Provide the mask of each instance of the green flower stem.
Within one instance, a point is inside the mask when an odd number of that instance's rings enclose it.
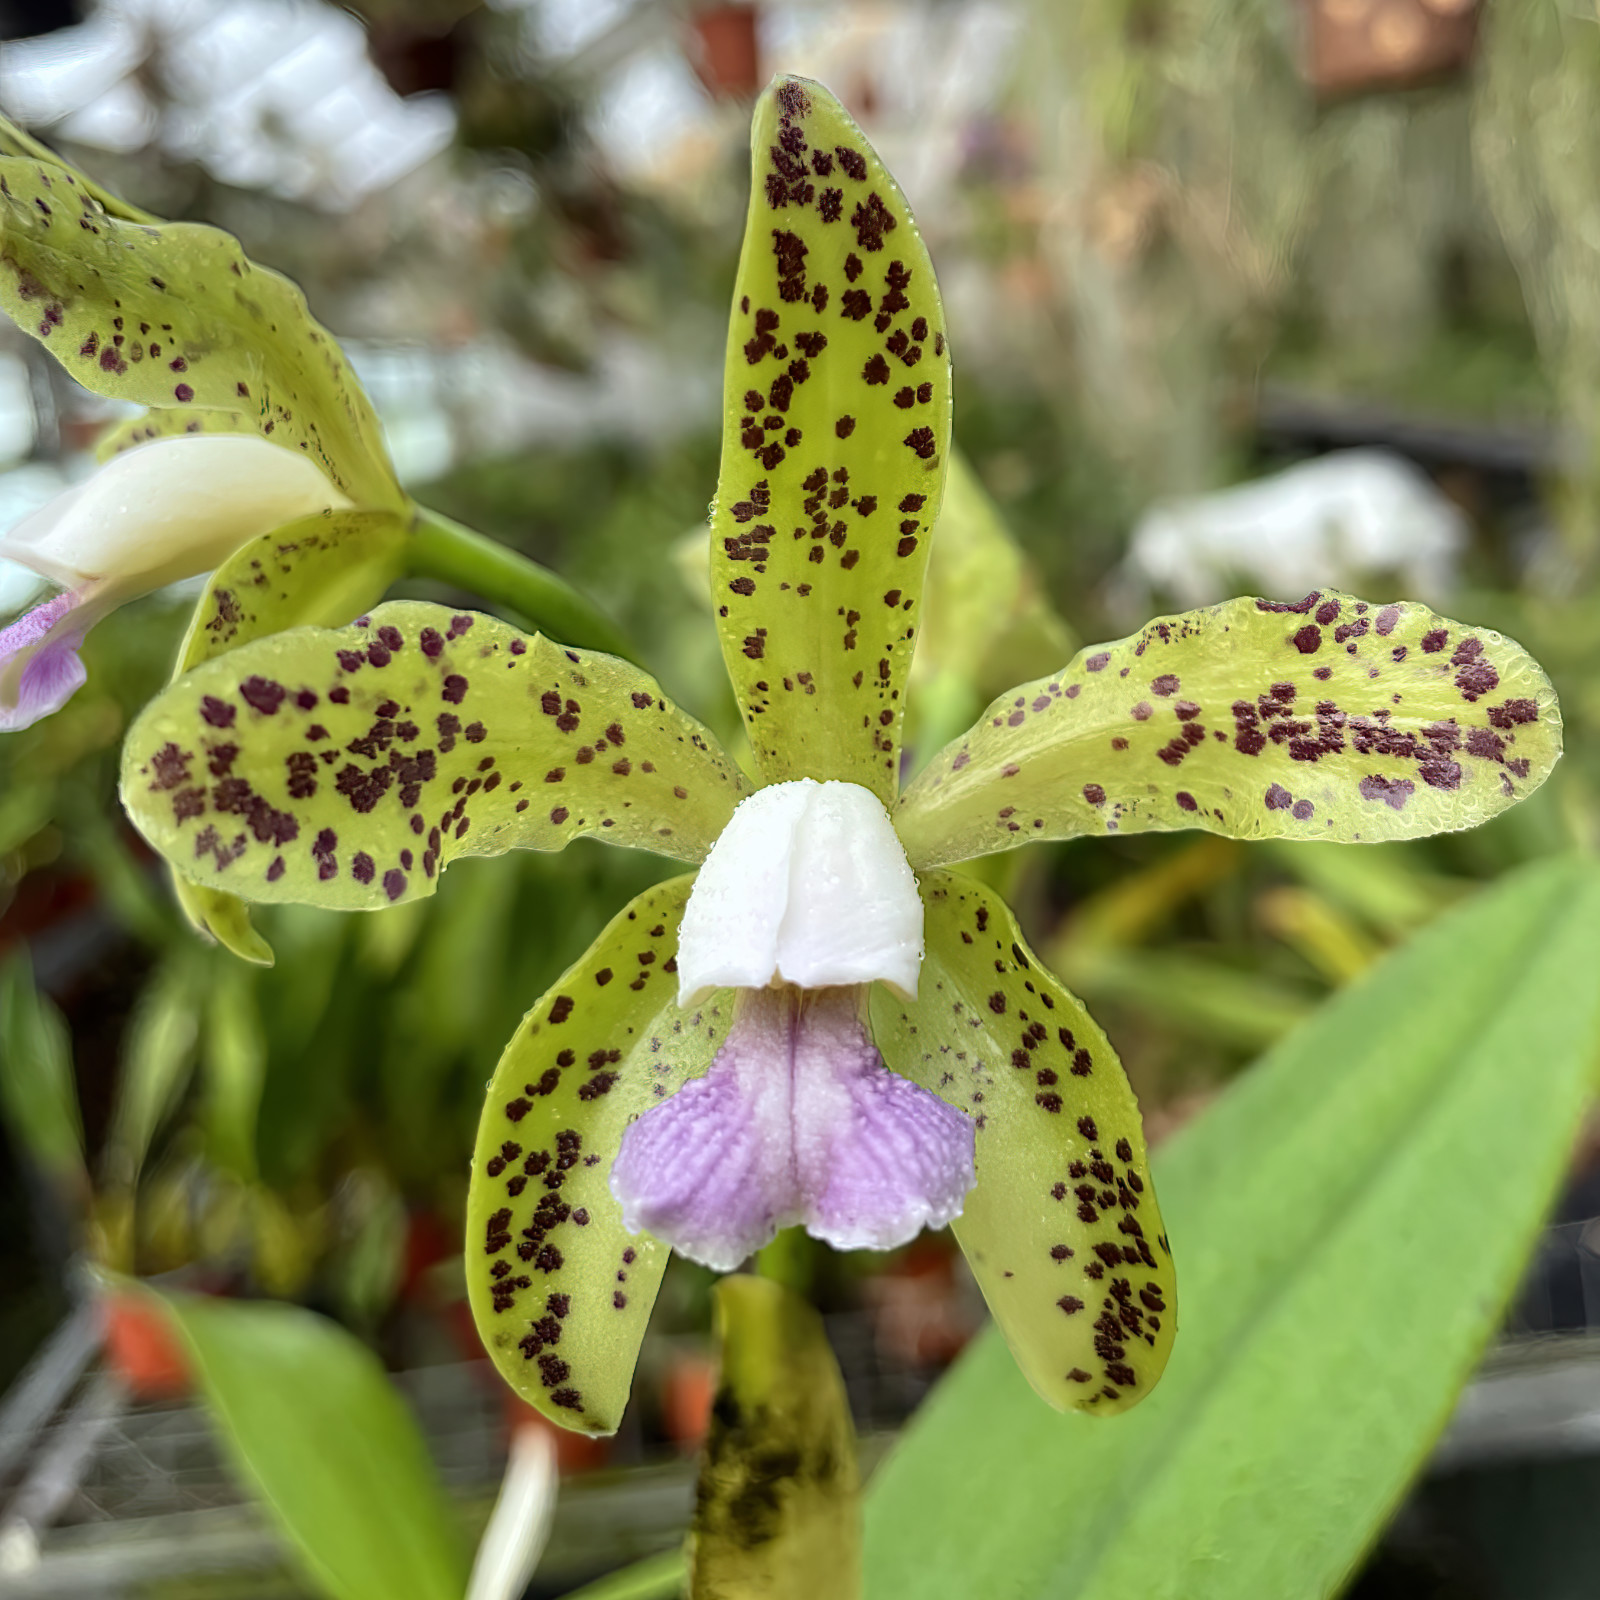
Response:
[[[516,613],[518,618],[563,644],[605,652],[638,664],[637,651],[616,626],[595,605],[559,575],[516,552],[428,508],[418,507],[414,532],[408,546],[408,570],[411,576],[426,577],[461,588]]]
[[[671,1600],[681,1594],[686,1572],[685,1560],[681,1551],[674,1550],[633,1564],[594,1582],[573,1594],[570,1600]]]

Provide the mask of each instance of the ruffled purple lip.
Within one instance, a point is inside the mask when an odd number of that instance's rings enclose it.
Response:
[[[83,612],[84,596],[69,589],[27,612],[0,633],[0,732],[17,732],[59,709],[86,681],[87,672],[78,654],[90,620]]]
[[[975,1179],[973,1126],[967,1117],[918,1086],[886,1069],[857,1014],[855,989],[786,989],[742,992],[736,1021],[708,1072],[638,1119],[625,1133],[609,1181],[630,1231],[647,1231],[715,1271],[730,1271],[787,1225],[802,1222],[809,1233],[840,1249],[890,1249],[957,1216]]]

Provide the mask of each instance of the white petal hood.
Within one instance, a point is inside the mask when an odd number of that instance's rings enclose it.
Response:
[[[156,440],[115,457],[85,481],[32,513],[0,539],[0,553],[69,588],[105,583],[130,596],[213,568],[247,540],[297,518],[350,504],[305,456],[251,435],[195,435]]]
[[[764,988],[776,978],[806,989],[884,981],[908,998],[915,998],[923,948],[923,911],[914,876],[885,809],[872,793],[860,785],[804,779],[766,787],[742,801],[701,867],[681,924],[678,955],[679,1004],[692,1004],[716,987]]]

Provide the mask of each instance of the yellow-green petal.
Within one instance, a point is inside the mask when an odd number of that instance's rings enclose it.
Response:
[[[821,1318],[810,1305],[772,1279],[733,1275],[720,1281],[714,1292],[722,1368],[697,1484],[694,1518],[687,1544],[690,1600],[855,1600],[861,1591],[861,1521],[856,1444],[848,1397]]]
[[[917,1001],[909,1006],[878,984],[871,1004],[874,1038],[888,1065],[970,1115],[977,1126],[977,1182],[953,1228],[989,1306],[1027,1380],[1052,1406],[1107,1414],[1128,1408],[1150,1392],[1164,1369],[1177,1326],[1174,1271],[1150,1176],[1138,1106],[1114,1051],[1083,1005],[1047,971],[1026,944],[1005,902],[984,885],[960,875],[934,871],[923,878],[926,952]]]
[[[626,1405],[640,1346],[670,1249],[650,1236],[628,1234],[607,1182],[626,1125],[689,1078],[705,1071],[732,1015],[725,991],[687,1012],[677,1009],[674,970],[678,927],[693,879],[686,876],[654,887],[635,899],[533,1008],[502,1057],[488,1091],[473,1161],[465,1253],[469,1298],[485,1347],[508,1382],[525,1399],[562,1427],[591,1434],[614,1433]]]
[[[410,520],[394,510],[343,510],[316,514],[270,532],[245,545],[212,574],[197,605],[178,655],[175,677],[217,655],[274,632],[302,625],[331,626],[345,623],[377,601],[403,571]],[[271,966],[273,951],[252,925],[247,906],[235,895],[189,881],[175,869],[174,886],[179,905],[192,925],[213,937],[241,959]]]
[[[727,346],[722,466],[712,520],[712,592],[723,651],[762,776],[771,783],[806,776],[859,783],[890,802],[896,792],[900,727],[930,541],[941,498],[951,418],[950,364],[942,308],[930,259],[903,196],[862,134],[832,95],[807,79],[779,78],[760,97],[752,128],[752,194]]]
[[[78,184],[112,216],[125,221],[150,225],[158,220],[95,184],[83,174],[69,167],[58,154],[4,117],[0,117],[0,156],[17,157],[66,168]]]
[[[356,510],[323,511],[277,528],[241,547],[213,573],[191,620],[179,653],[175,675],[180,675],[218,655],[292,627],[339,627],[375,603],[404,572],[409,519],[398,510]]]
[[[174,894],[185,917],[195,930],[215,940],[238,958],[255,965],[270,967],[276,963],[273,949],[253,925],[246,902],[235,895],[192,881],[174,868],[172,878]]]
[[[183,408],[149,409],[109,428],[95,443],[96,461],[103,463],[120,454],[159,439],[198,434],[253,434],[259,432],[256,417],[237,411]]]
[[[1474,827],[1527,796],[1543,782],[1561,753],[1561,721],[1554,691],[1540,666],[1513,640],[1439,616],[1417,603],[1373,604],[1330,590],[1291,604],[1246,598],[1155,621],[1125,640],[1086,649],[1056,675],[1024,685],[994,701],[973,729],[941,751],[906,793],[895,822],[914,867],[948,864],[1041,838],[1196,827],[1231,837],[1376,842]]]
[[[0,307],[56,357],[73,377],[96,393],[164,410],[235,411],[254,417],[254,431],[306,454],[350,500],[360,505],[397,506],[403,502],[374,414],[336,341],[310,317],[302,293],[283,276],[250,262],[231,235],[190,223],[143,224],[107,212],[91,187],[63,164],[23,155],[0,159]]]
[[[187,878],[252,900],[302,902],[340,909],[374,909],[433,893],[439,873],[456,855],[496,855],[512,848],[560,849],[573,838],[590,835],[689,861],[700,859],[733,811],[743,781],[704,728],[666,701],[654,679],[617,658],[573,651],[489,617],[416,602],[394,602],[343,629],[297,628],[255,641],[198,665],[157,696],[137,718],[124,744],[122,797],[134,824]]]

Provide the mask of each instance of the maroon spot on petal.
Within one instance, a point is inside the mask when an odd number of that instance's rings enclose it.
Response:
[[[1360,780],[1359,789],[1362,797],[1370,801],[1381,801],[1397,811],[1403,809],[1414,790],[1414,784],[1409,780],[1403,779],[1391,781],[1379,775],[1371,775]]]
[[[1280,785],[1275,783],[1267,789],[1265,796],[1265,804],[1268,810],[1287,810],[1291,808],[1293,803],[1293,798],[1289,791]]]
[[[205,695],[201,703],[201,715],[209,725],[220,729],[233,726],[236,718],[236,707],[214,696]]]
[[[1182,809],[1189,812],[1197,811],[1197,803],[1193,795],[1185,791],[1178,791],[1174,797],[1176,804]]]
[[[1425,653],[1436,653],[1443,650],[1448,640],[1448,631],[1441,628],[1426,633],[1421,642],[1421,647]]]
[[[1298,651],[1303,654],[1312,654],[1318,650],[1322,641],[1321,629],[1313,624],[1308,624],[1294,634],[1292,642]]]

